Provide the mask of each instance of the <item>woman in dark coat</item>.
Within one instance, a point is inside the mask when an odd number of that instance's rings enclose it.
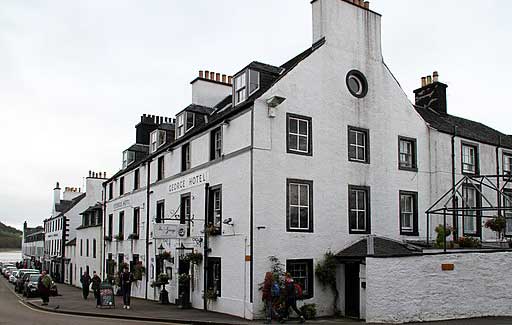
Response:
[[[273,282],[273,276],[272,272],[266,272],[264,281],[262,289],[262,300],[265,304],[265,307],[266,323],[269,324],[271,323],[273,314],[273,304],[272,291],[271,293]]]

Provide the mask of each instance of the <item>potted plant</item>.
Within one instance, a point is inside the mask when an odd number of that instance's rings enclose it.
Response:
[[[139,238],[139,234],[135,233],[133,233],[129,235],[128,238],[129,239],[134,240],[138,240]]]
[[[465,237],[460,237],[458,240],[459,247],[462,248],[476,248],[480,246],[480,244],[481,244],[479,239],[468,236],[463,236]]]
[[[439,224],[435,229],[435,230],[437,234],[435,246],[437,248],[444,248],[444,244],[445,238],[449,237],[455,230],[455,228],[451,226],[448,226],[444,227],[443,225]]]
[[[203,257],[202,253],[198,252],[193,252],[185,255],[185,260],[190,262],[191,263],[197,265],[201,263],[203,258]]]
[[[164,260],[170,261],[171,259],[171,253],[167,251],[163,251],[160,255],[160,258]]]
[[[504,237],[504,232],[506,225],[506,221],[504,217],[500,215],[498,215],[493,218],[487,220],[484,225],[486,229],[487,228],[490,229],[496,233],[497,240],[499,241],[503,239]]]
[[[162,285],[168,284],[169,278],[169,277],[167,273],[160,273],[158,276],[157,281],[162,284],[164,284]]]
[[[117,234],[115,237],[115,238],[117,241],[121,241],[124,240],[124,235],[122,234]]]
[[[217,291],[212,288],[208,288],[205,294],[205,297],[210,301],[216,301],[218,297]]]
[[[142,280],[142,277],[145,273],[145,268],[142,263],[142,261],[139,261],[135,264],[134,269],[134,273],[133,271],[134,279],[137,280]]]
[[[220,228],[218,227],[217,227],[211,223],[209,223],[206,229],[206,232],[208,236],[216,236],[221,234]]]

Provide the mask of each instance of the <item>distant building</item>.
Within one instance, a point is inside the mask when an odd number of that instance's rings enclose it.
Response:
[[[33,267],[40,266],[41,263],[44,256],[44,230],[42,226],[38,226],[34,228],[28,228],[26,220],[23,225],[22,244],[22,257],[24,261],[28,266]]]

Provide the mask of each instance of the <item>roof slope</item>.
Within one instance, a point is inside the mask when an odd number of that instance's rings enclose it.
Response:
[[[378,257],[409,256],[417,255],[421,255],[421,249],[415,246],[394,240],[383,237],[374,237],[374,254],[371,256]],[[336,254],[336,257],[343,259],[360,259],[368,256],[367,247],[367,238],[365,237],[344,249]]]
[[[84,198],[85,198],[86,194],[85,192],[70,200],[69,201],[65,201],[63,202],[66,202],[65,207],[65,208],[60,211],[56,210],[61,213],[60,214],[56,216],[58,217],[63,215],[70,210]],[[64,201],[63,200],[60,201],[62,202]]]
[[[431,126],[441,132],[459,136],[464,138],[496,146],[500,146],[512,149],[512,136],[504,134],[496,130],[481,123],[448,114],[441,114],[429,108],[414,106],[416,110],[425,121]]]

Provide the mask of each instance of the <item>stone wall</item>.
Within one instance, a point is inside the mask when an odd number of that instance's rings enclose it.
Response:
[[[512,252],[470,252],[401,258],[367,258],[366,267],[367,284],[366,322],[391,322],[395,323],[492,316],[512,316],[512,292],[508,285],[512,280],[512,272],[507,268],[512,262]],[[441,265],[446,263],[454,265],[454,271],[443,271]]]

